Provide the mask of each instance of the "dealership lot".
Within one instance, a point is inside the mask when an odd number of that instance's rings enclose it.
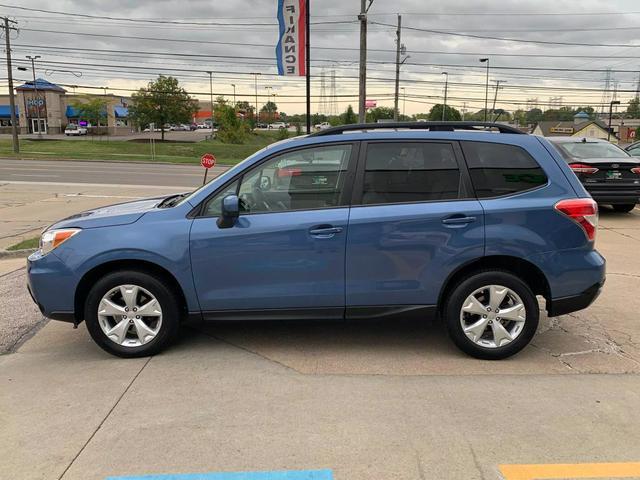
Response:
[[[152,359],[124,360],[113,358],[94,345],[82,324],[77,331],[67,324],[49,322],[14,352],[0,356],[0,413],[4,427],[0,432],[4,471],[7,478],[101,479],[111,475],[295,469],[331,469],[335,479],[406,478],[500,479],[500,465],[566,463],[633,462],[640,459],[640,413],[636,407],[640,398],[640,343],[637,332],[640,273],[640,210],[626,216],[603,209],[597,245],[608,261],[607,283],[602,295],[590,309],[551,320],[544,318],[533,344],[515,358],[499,362],[483,362],[461,355],[448,341],[441,326],[414,322],[311,322],[219,323],[186,327],[177,346]],[[40,321],[24,288],[24,268],[0,277],[3,294],[2,323],[24,319],[39,329]]]

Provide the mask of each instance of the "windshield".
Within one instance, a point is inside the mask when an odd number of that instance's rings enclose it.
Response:
[[[613,144],[602,142],[580,142],[560,142],[556,143],[565,153],[572,157],[581,159],[598,158],[626,158],[630,156],[623,150]]]

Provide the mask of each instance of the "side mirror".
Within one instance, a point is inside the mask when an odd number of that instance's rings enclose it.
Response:
[[[237,195],[229,195],[224,197],[222,203],[222,211],[220,216],[217,221],[217,226],[220,228],[229,228],[233,226],[238,218],[240,209],[239,203],[239,199]]]

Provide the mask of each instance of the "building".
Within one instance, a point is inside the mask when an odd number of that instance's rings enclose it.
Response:
[[[106,130],[111,135],[125,135],[131,133],[132,128],[129,124],[128,111],[129,98],[110,94],[101,95],[81,94],[68,94],[67,90],[39,77],[35,82],[31,81],[15,88],[16,94],[15,98],[19,129],[20,134],[38,133],[47,134],[62,134],[68,123],[81,124],[86,124],[88,120],[82,118],[76,107],[77,103],[82,103],[93,97],[99,97],[106,100],[106,125],[101,125],[102,131]],[[0,95],[0,133],[10,133],[10,106],[9,95]]]
[[[570,136],[592,138],[607,139],[609,133],[607,125],[597,119],[592,121],[586,112],[579,112],[574,117],[573,121],[541,121],[536,124],[533,130],[533,134],[547,137],[552,136]],[[611,135],[611,142],[617,142],[615,135]]]

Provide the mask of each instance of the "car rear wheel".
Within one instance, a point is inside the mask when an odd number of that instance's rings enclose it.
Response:
[[[635,204],[616,204],[612,206],[614,210],[614,211],[622,213],[628,213],[632,211],[635,207]]]
[[[177,336],[180,320],[180,307],[175,293],[155,277],[146,273],[134,271],[118,271],[107,275],[98,281],[90,291],[85,304],[85,320],[89,333],[97,344],[107,352],[122,357],[137,357],[154,355],[168,346]]]
[[[500,271],[483,271],[472,276],[454,286],[445,306],[445,319],[448,332],[454,343],[464,352],[476,358],[494,360],[506,358],[520,351],[529,343],[536,331],[539,319],[539,309],[536,297],[527,284],[511,273]]]

